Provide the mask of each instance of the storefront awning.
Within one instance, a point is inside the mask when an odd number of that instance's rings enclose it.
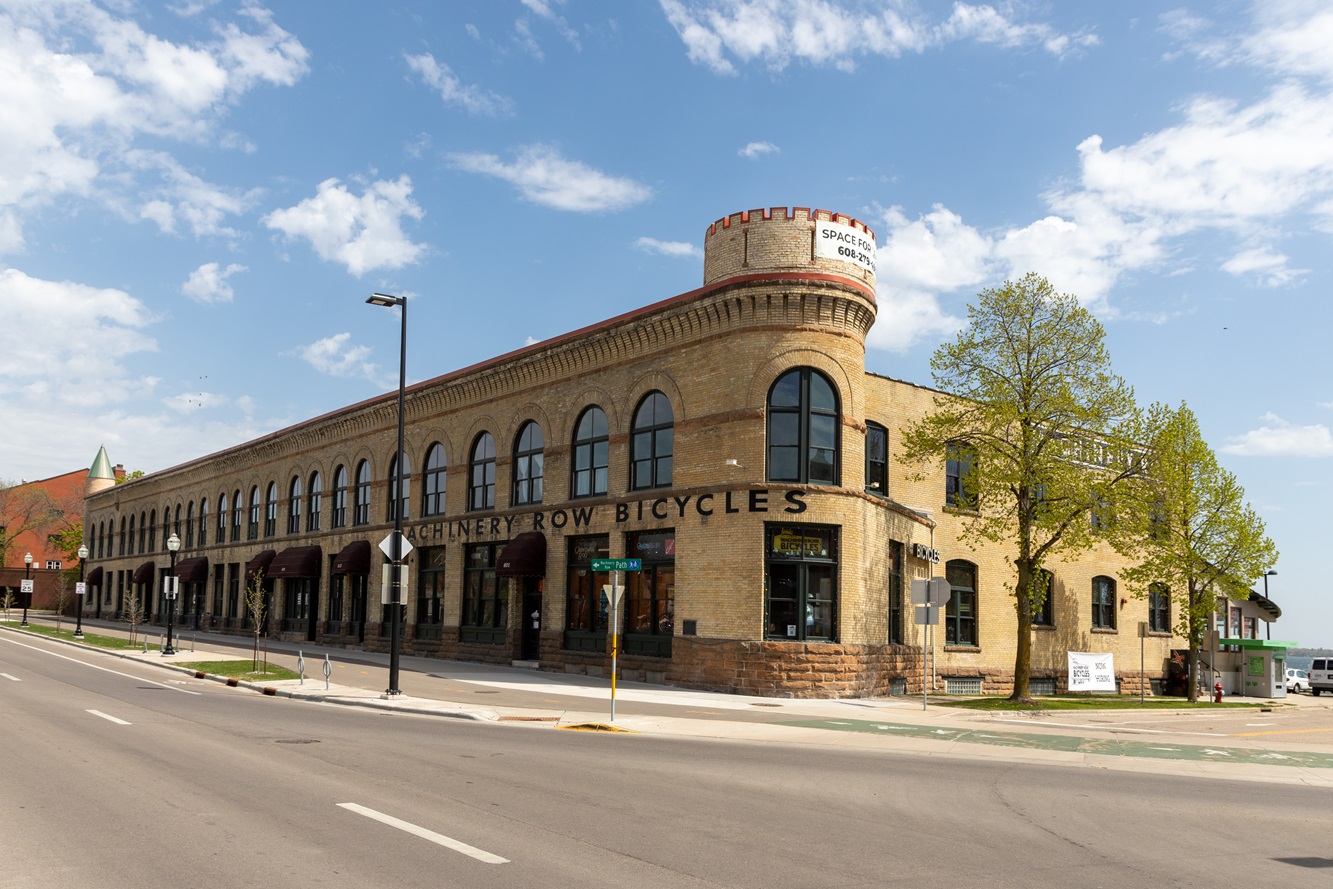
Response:
[[[92,569],[88,574],[85,583],[90,586],[101,586],[104,571],[102,565]]]
[[[273,559],[268,572],[270,577],[314,578],[320,576],[321,568],[322,551],[320,546],[310,546],[290,547]]]
[[[370,570],[371,544],[366,540],[359,540],[351,543],[344,547],[333,560],[332,574],[369,574]]]
[[[496,574],[501,577],[544,577],[546,564],[546,537],[536,530],[522,533],[505,545],[498,559]]]
[[[134,572],[132,576],[132,582],[135,584],[152,584],[155,574],[155,567],[154,562],[149,561],[140,565]]]
[[[269,566],[277,554],[272,550],[266,550],[257,554],[246,563],[245,574],[245,580],[248,585],[259,572],[263,571],[267,575]]]
[[[209,563],[207,557],[196,557],[179,561],[176,565],[175,576],[183,583],[207,583]]]
[[[1216,643],[1220,646],[1234,646],[1246,650],[1272,650],[1285,651],[1286,649],[1299,647],[1297,642],[1261,639],[1219,638]]]

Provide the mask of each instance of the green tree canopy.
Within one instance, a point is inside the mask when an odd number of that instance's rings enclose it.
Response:
[[[949,460],[958,483],[948,507],[970,516],[963,536],[1013,544],[1015,606],[1018,618],[1013,699],[1030,698],[1031,625],[1049,592],[1041,578],[1042,563],[1056,555],[1084,550],[1098,539],[1089,514],[1111,510],[1119,487],[1142,470],[1142,449],[1131,444],[1139,416],[1131,387],[1113,373],[1102,326],[1071,294],[1057,294],[1046,279],[1033,273],[980,293],[968,312],[969,322],[954,341],[940,345],[932,359],[933,379],[944,393],[936,397],[934,413],[908,426],[899,460],[918,465]]]

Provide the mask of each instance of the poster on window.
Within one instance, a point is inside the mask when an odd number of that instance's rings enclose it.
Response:
[[[1084,653],[1069,651],[1068,656],[1068,687],[1070,692],[1112,691],[1117,691],[1113,658],[1112,653]]]

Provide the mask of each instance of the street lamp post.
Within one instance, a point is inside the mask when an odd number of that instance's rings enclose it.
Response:
[[[79,582],[76,588],[76,596],[78,603],[77,612],[76,627],[73,638],[79,639],[83,638],[81,622],[82,618],[84,597],[86,589],[85,584],[85,565],[89,552],[86,545],[81,544],[77,552],[80,562],[80,569]]]
[[[170,568],[164,592],[167,600],[167,632],[165,646],[161,652],[162,656],[174,655],[176,652],[173,646],[173,616],[178,587],[178,582],[175,576],[175,569],[176,557],[181,545],[181,541],[177,534],[173,532],[166,544],[170,554]]]
[[[21,626],[25,627],[29,626],[27,618],[27,613],[32,594],[30,583],[30,574],[33,557],[31,552],[26,552],[24,558],[25,565],[24,586],[29,588],[23,595],[24,602]]]
[[[400,368],[398,394],[397,445],[395,460],[397,468],[397,486],[391,490],[391,496],[399,500],[394,505],[394,538],[391,557],[390,626],[390,652],[389,685],[384,694],[388,697],[397,697],[402,693],[399,687],[399,669],[400,649],[399,638],[403,527],[403,506],[400,495],[405,468],[404,466],[405,360],[407,332],[407,298],[376,293],[365,300],[368,304],[386,307],[399,307],[401,311],[400,356]]]
[[[1269,569],[1263,576],[1264,584],[1264,593],[1265,599],[1269,599],[1268,586],[1268,577],[1277,575],[1277,571],[1273,569]],[[1272,621],[1266,621],[1266,638],[1271,640],[1271,627]]]

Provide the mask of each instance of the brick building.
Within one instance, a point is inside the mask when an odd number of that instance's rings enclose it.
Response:
[[[68,530],[80,520],[90,469],[81,469],[37,481],[26,481],[0,488],[0,596],[9,591],[16,607],[22,608],[21,583],[26,575],[35,582],[30,608],[49,609],[55,607],[62,570],[77,567],[77,559],[71,561],[55,542],[55,535]],[[26,567],[25,558],[32,556],[31,568]],[[72,585],[63,595],[72,596]]]
[[[905,600],[911,579],[947,575],[954,593],[934,640],[933,689],[1002,692],[1011,688],[1016,626],[1005,547],[969,548],[958,541],[966,517],[948,511],[944,460],[926,480],[913,481],[893,458],[896,430],[931,409],[935,391],[865,372],[865,338],[876,316],[873,233],[860,221],[818,210],[777,208],[730,215],[707,228],[703,287],[578,331],[407,388],[402,491],[397,484],[395,393],[349,406],[248,443],[89,494],[85,515],[99,610],[119,613],[132,598],[160,617],[169,534],[179,536],[180,622],[246,633],[245,590],[257,584],[271,597],[268,632],[285,637],[385,650],[388,631],[378,548],[400,511],[412,550],[403,649],[413,654],[594,673],[609,669],[607,574],[593,571],[594,558],[639,558],[643,569],[627,574],[620,642],[620,675],[695,687],[782,696],[854,696],[921,690],[924,636]],[[1115,586],[1119,559],[1108,551],[1054,567],[1053,604],[1034,632],[1034,684],[1063,687],[1066,650],[1113,652],[1127,692],[1139,688],[1140,621],[1149,626],[1146,674],[1160,678],[1172,643],[1168,615]]]

